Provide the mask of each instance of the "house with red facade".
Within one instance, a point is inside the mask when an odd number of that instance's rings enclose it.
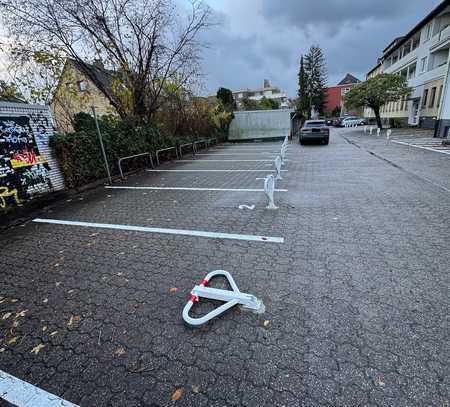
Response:
[[[343,100],[346,93],[353,87],[361,81],[355,77],[347,72],[347,75],[335,86],[325,88],[326,97],[326,101],[325,105],[324,110],[325,115],[330,116],[358,115],[359,112],[353,111],[346,112],[345,109]],[[338,108],[340,110],[338,113]]]

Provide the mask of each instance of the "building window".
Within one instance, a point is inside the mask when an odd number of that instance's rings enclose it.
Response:
[[[429,108],[433,108],[435,103],[436,96],[436,92],[437,88],[435,87],[434,86],[431,90],[431,94]]]
[[[421,59],[421,71],[422,73],[426,71],[427,64],[428,58],[429,57],[425,57]]]
[[[408,79],[414,79],[416,74],[416,63],[412,64],[408,67]]]
[[[439,89],[438,97],[437,102],[437,107],[441,106],[440,105],[442,94],[443,89],[443,85],[441,85]]]
[[[85,81],[78,81],[77,83],[77,87],[80,92],[85,92],[87,89],[87,82]]]
[[[426,108],[427,104],[429,90],[427,89],[425,89],[423,94],[422,103],[422,107],[425,108]]]
[[[431,23],[427,25],[426,30],[426,35],[425,39],[428,40],[431,38],[432,24],[433,23]]]

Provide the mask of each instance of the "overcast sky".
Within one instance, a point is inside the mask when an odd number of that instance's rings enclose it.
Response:
[[[264,77],[288,93],[289,97],[295,97],[297,90],[297,75],[300,54],[305,53],[312,44],[317,44],[323,48],[327,60],[329,85],[333,85],[340,81],[348,71],[362,80],[367,71],[374,65],[383,48],[396,37],[405,34],[442,1],[438,0],[223,0],[204,0],[214,11],[214,19],[218,24],[202,35],[202,39],[208,43],[208,48],[203,52],[204,94],[214,94],[220,85],[232,89],[253,88],[261,86]],[[2,64],[0,55],[0,78],[6,76]]]
[[[348,72],[361,79],[374,64],[381,52],[394,38],[405,34],[442,1],[439,0],[237,0],[205,0],[215,11],[216,19],[222,23],[203,35],[210,45],[204,54],[203,67],[207,92],[214,93],[220,85],[233,89],[260,87],[265,77],[286,91],[291,97],[295,97],[297,90],[297,75],[300,54],[305,53],[311,44],[318,44],[324,51],[327,60],[329,85],[337,84]]]

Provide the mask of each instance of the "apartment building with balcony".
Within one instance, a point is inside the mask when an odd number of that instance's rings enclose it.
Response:
[[[375,67],[367,75],[367,79],[382,73],[393,73],[404,76],[412,90],[411,95],[407,98],[385,105],[380,112],[384,123],[389,124],[390,119],[397,119],[405,125],[436,129],[436,135],[442,136],[447,134],[445,129],[441,131],[439,123],[445,119],[445,109],[442,109],[444,94],[448,97],[448,93],[444,92],[447,82],[449,62],[450,36],[450,0],[445,0],[433,10],[408,33],[404,36],[394,39],[384,50]],[[373,110],[365,108],[365,117],[374,118]]]
[[[288,95],[277,87],[271,85],[269,80],[264,79],[262,88],[241,90],[233,91],[233,96],[236,102],[238,107],[240,108],[242,104],[242,99],[247,98],[259,102],[264,97],[268,99],[272,99],[276,101],[280,104],[280,108],[288,108],[290,107]]]

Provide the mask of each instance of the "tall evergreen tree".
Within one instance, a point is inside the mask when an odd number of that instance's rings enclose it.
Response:
[[[319,46],[313,45],[305,56],[304,67],[308,80],[307,84],[310,106],[314,106],[316,111],[323,112],[326,99],[326,95],[324,89],[325,88],[327,79],[326,64],[325,58],[322,50]]]
[[[308,80],[304,65],[304,59],[302,54],[300,61],[300,66],[298,76],[298,91],[297,108],[297,112],[299,112],[302,117],[307,118],[309,117],[311,108],[310,103],[310,99],[308,95]]]

